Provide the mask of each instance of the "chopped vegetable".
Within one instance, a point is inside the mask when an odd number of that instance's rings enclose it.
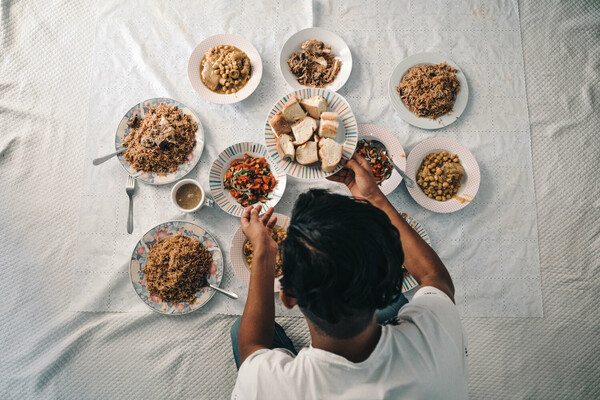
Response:
[[[357,144],[356,152],[369,162],[376,182],[380,184],[391,176],[393,170],[393,166],[390,161],[387,155],[383,153],[382,149],[376,147],[372,147],[366,140],[362,139]]]
[[[271,171],[269,165],[264,157],[258,158],[244,154],[244,158],[233,160],[224,177],[224,186],[235,199],[244,207],[260,202],[269,200],[268,196],[275,186],[277,182]]]

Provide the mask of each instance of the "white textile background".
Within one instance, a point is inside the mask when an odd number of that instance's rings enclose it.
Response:
[[[176,319],[153,313],[85,313],[69,311],[70,291],[76,281],[75,269],[78,216],[77,209],[81,198],[87,119],[98,2],[60,0],[31,2],[6,0],[0,3],[0,239],[0,289],[3,305],[0,309],[0,399],[71,399],[94,398],[127,399],[179,398],[229,399],[236,375],[228,334],[235,316],[196,313]],[[598,137],[600,86],[600,25],[600,5],[597,1],[547,0],[519,0],[528,103],[530,114],[544,305],[544,318],[465,318],[463,322],[469,337],[470,399],[600,399],[600,376],[598,328],[600,321],[597,295],[600,284],[600,185],[595,166],[600,150]],[[309,344],[308,330],[301,318],[278,318],[298,349]],[[331,13],[340,11],[338,2],[314,0],[314,25],[333,29]],[[475,2],[471,12],[487,19]]]
[[[403,184],[389,196],[395,206],[420,221],[430,233],[433,245],[447,265],[455,281],[457,302],[464,317],[540,317],[542,309],[535,202],[522,52],[517,8],[513,2],[456,2],[431,0],[415,2],[372,2],[368,8],[360,1],[347,1],[331,6],[325,24],[347,41],[353,56],[353,71],[346,85],[339,92],[348,99],[359,123],[374,123],[384,126],[398,136],[407,151],[423,140],[435,136],[454,137],[470,149],[479,163],[482,177],[479,192],[472,205],[452,214],[434,214],[422,208],[409,197]],[[77,254],[71,309],[77,311],[149,311],[132,289],[127,266],[133,247],[144,232],[162,222],[177,219],[193,220],[215,235],[225,253],[226,265],[221,286],[242,295],[242,301],[216,296],[200,311],[233,314],[242,313],[248,288],[233,273],[228,261],[231,238],[239,220],[214,207],[190,215],[177,212],[168,199],[173,184],[160,186],[139,185],[134,200],[134,233],[126,234],[127,199],[124,188],[126,174],[116,158],[94,168],[90,160],[114,150],[114,131],[123,114],[134,104],[151,97],[171,97],[188,105],[198,114],[205,129],[206,146],[198,166],[187,176],[199,180],[208,191],[208,170],[219,151],[239,141],[263,141],[263,123],[273,103],[289,91],[278,69],[279,52],[286,38],[298,30],[313,25],[311,2],[297,2],[293,14],[281,3],[214,2],[200,6],[197,2],[161,3],[148,8],[140,1],[114,5],[104,3],[99,15],[96,34]],[[461,67],[469,83],[470,102],[461,118],[450,126],[433,132],[412,127],[400,119],[387,98],[387,81],[396,64],[409,55],[426,51],[444,52]],[[207,36],[223,32],[242,34],[257,47],[263,58],[264,72],[260,86],[250,98],[235,105],[211,105],[194,92],[187,78],[187,61],[195,45]],[[337,185],[326,181],[310,184],[291,178],[277,211],[288,215],[298,194],[309,187],[320,186],[341,190]],[[286,311],[277,298],[277,315],[299,315],[299,311]]]

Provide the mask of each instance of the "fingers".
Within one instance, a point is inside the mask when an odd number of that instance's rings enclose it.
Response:
[[[247,226],[250,222],[250,218],[251,212],[253,208],[252,206],[249,206],[245,208],[245,209],[241,219],[241,223],[242,227]]]
[[[256,206],[250,206],[250,215],[249,219],[250,223],[260,222],[259,221],[259,214],[262,207],[260,204]]]
[[[268,224],[274,212],[274,208],[272,207],[262,216],[261,221],[264,224],[262,225],[268,226]]]
[[[267,228],[272,229],[274,228],[277,222],[277,218],[271,218],[271,220],[266,224]]]
[[[356,153],[354,153],[352,159],[353,159],[358,162],[361,167],[368,171],[371,170],[371,167],[369,163],[365,158],[361,156]]]

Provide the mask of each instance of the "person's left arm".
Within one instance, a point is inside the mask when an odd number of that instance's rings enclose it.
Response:
[[[272,217],[274,209],[269,209],[260,219],[259,214],[261,207],[260,206],[246,208],[241,220],[242,230],[253,246],[253,259],[247,300],[242,317],[239,332],[239,347],[241,364],[249,356],[256,351],[264,348],[269,349],[272,344],[274,332],[274,299],[273,290],[274,272],[278,247],[277,243],[272,239],[272,229],[278,219]]]

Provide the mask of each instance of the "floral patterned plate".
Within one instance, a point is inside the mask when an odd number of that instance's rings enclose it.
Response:
[[[148,231],[135,246],[130,261],[130,275],[133,288],[140,298],[145,303],[153,310],[160,313],[172,315],[180,315],[192,312],[200,308],[208,302],[216,292],[207,286],[200,289],[196,294],[196,299],[192,302],[172,303],[163,301],[159,298],[151,295],[147,290],[144,269],[149,250],[159,240],[174,235],[180,234],[200,241],[209,251],[213,259],[212,263],[209,269],[208,282],[219,287],[223,274],[223,256],[220,248],[214,237],[208,232],[199,226],[185,221],[170,221],[159,225]]]
[[[123,117],[118,125],[115,137],[115,146],[116,152],[123,149],[122,142],[130,134],[130,128],[127,123],[133,115],[137,115],[141,118],[148,112],[153,105],[160,104],[164,104],[170,106],[176,105],[186,114],[187,114],[198,124],[198,128],[196,132],[196,144],[193,149],[188,155],[184,163],[180,165],[176,171],[165,175],[135,170],[125,159],[123,154],[118,155],[118,158],[127,173],[135,177],[138,181],[149,184],[156,185],[171,183],[182,178],[192,170],[200,159],[204,145],[204,134],[202,126],[198,118],[190,108],[179,102],[169,98],[152,98],[144,101],[132,107]]]

